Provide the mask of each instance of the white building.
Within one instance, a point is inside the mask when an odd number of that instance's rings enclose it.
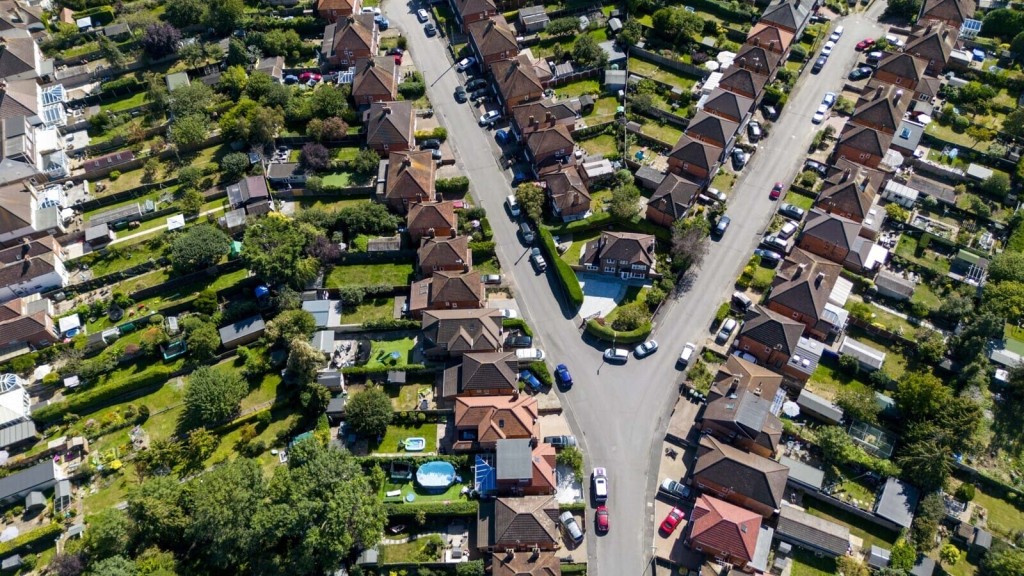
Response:
[[[24,388],[18,377],[14,374],[9,373],[0,375],[0,428],[7,428],[30,420],[30,406],[31,402],[29,394]]]

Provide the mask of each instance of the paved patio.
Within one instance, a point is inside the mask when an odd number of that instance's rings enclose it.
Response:
[[[584,295],[584,300],[578,313],[581,318],[589,318],[593,316],[605,316],[611,312],[624,297],[627,286],[623,281],[602,278],[594,275],[580,275],[578,276]]]

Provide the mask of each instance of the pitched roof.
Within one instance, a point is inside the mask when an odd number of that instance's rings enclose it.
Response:
[[[21,29],[13,29],[1,32],[0,38],[0,78],[12,77],[36,71],[37,58],[40,57],[39,48],[27,30]],[[39,73],[35,73],[32,77],[37,77]]]
[[[492,0],[456,0],[455,2],[457,11],[463,16],[485,13],[495,13],[497,9],[496,3]]]
[[[772,371],[762,366],[744,360],[734,355],[729,355],[725,363],[720,366],[714,378],[709,396],[712,399],[732,393],[741,393],[746,391],[764,398],[774,398],[783,378],[781,374]]]
[[[470,23],[467,27],[467,31],[480,53],[485,59],[489,56],[518,51],[518,43],[514,32],[510,27],[503,15],[498,14],[487,19]],[[525,62],[529,65],[529,59]]]
[[[759,21],[752,28],[747,36],[747,43],[752,45],[766,47],[773,52],[782,53],[786,51],[792,42],[794,35],[792,32],[779,28],[768,23]]]
[[[927,62],[908,53],[904,52],[892,54],[880,61],[875,73],[877,77],[878,72],[886,72],[899,77],[919,81],[924,76]]]
[[[531,438],[539,436],[539,410],[536,398],[524,394],[503,396],[458,396],[455,402],[455,427],[460,428],[475,428],[477,432],[477,442],[490,443],[509,438]]]
[[[459,302],[474,301],[481,302],[485,300],[484,289],[479,272],[472,270],[468,272],[446,271],[434,271],[430,302]]]
[[[487,543],[481,542],[483,546],[521,543],[522,547],[534,544],[542,544],[549,548],[558,542],[559,534],[557,519],[559,512],[557,500],[552,496],[525,496],[513,498],[499,498],[492,502],[482,502],[478,518],[478,533],[482,540],[486,537]]]
[[[648,206],[670,216],[674,219],[682,218],[691,204],[694,197],[702,190],[700,185],[670,172],[664,178],[648,202]]]
[[[0,286],[8,286],[25,283],[44,276],[55,271],[59,259],[54,253],[50,252],[12,264],[3,266],[0,270]]]
[[[543,551],[538,554],[528,553],[521,553],[509,555],[502,553],[492,555],[492,576],[561,576],[561,561],[553,551]]]
[[[858,236],[861,226],[852,220],[823,212],[815,207],[809,214],[801,238],[806,237],[816,238],[833,245],[849,250],[853,248],[854,241]]]
[[[790,30],[796,30],[800,28],[807,19],[809,15],[808,8],[801,3],[800,0],[782,0],[766,8],[759,21],[761,22],[772,23]]]
[[[859,125],[883,128],[889,132],[895,132],[903,118],[903,113],[911,99],[911,94],[904,95],[901,90],[894,86],[884,87],[880,86],[873,92],[864,96],[868,96],[859,101],[849,121]]]
[[[915,290],[916,282],[906,278],[901,274],[894,273],[887,270],[883,270],[878,273],[874,279],[875,285],[881,289],[896,294],[900,294],[908,298],[912,296]]]
[[[612,259],[619,261],[626,261],[632,264],[638,263],[653,268],[655,263],[654,250],[656,241],[654,235],[624,232],[603,231],[598,239],[588,242],[585,246],[581,261],[597,263],[601,260]]]
[[[843,266],[815,256],[797,247],[784,261],[776,275],[768,302],[776,302],[813,318],[819,318]]]
[[[552,202],[558,209],[561,215],[565,216],[583,213],[590,209],[591,197],[575,165],[567,165],[562,167],[557,171],[543,177],[547,187],[547,193]]]
[[[26,185],[21,182],[0,187],[0,234],[10,233],[32,225],[32,209],[33,195]]]
[[[38,487],[38,486],[55,483],[62,475],[56,463],[47,457],[43,461],[31,467],[14,472],[0,480],[0,500],[6,500],[18,494]]]
[[[743,119],[753,108],[753,100],[745,97],[725,90],[719,87],[714,90],[708,97],[704,104],[702,109],[710,113],[731,119],[734,118]]]
[[[431,150],[390,152],[384,193],[385,199],[413,202],[432,201],[435,197],[435,175],[436,165],[433,159]]]
[[[974,17],[976,3],[972,0],[928,0],[922,5],[920,20],[936,19],[960,22]]]
[[[718,161],[722,153],[722,148],[716,146],[710,143],[700,141],[691,137],[684,133],[679,139],[669,155],[670,158],[674,158],[682,162],[694,165],[710,172],[712,168]]]
[[[448,352],[485,351],[498,351],[502,346],[502,318],[499,310],[492,308],[432,310],[424,311],[422,319],[422,330],[425,339],[439,346],[444,346]]]
[[[408,229],[454,228],[457,223],[453,202],[448,201],[440,202],[422,202],[411,205],[407,217],[407,225]]]
[[[405,144],[412,145],[414,133],[414,111],[411,101],[396,101],[392,102],[373,102],[366,114],[366,137],[367,145],[371,147],[396,144]]]
[[[724,74],[722,78],[719,82],[719,87],[737,93],[756,97],[762,92],[767,81],[767,76],[756,74],[743,68],[736,66],[731,66]]]
[[[16,343],[25,344],[37,344],[35,340],[30,341],[31,338],[43,332],[48,334],[52,340],[57,340],[53,332],[52,320],[44,310],[32,314],[21,316],[9,321],[0,322],[0,341],[7,345]]]
[[[736,133],[738,128],[738,123],[723,119],[703,111],[698,111],[688,124],[685,134],[696,140],[712,143],[717,146],[728,143]]]
[[[741,46],[734,60],[734,65],[765,76],[771,76],[780,63],[781,57],[780,53],[769,51],[766,46],[753,45],[748,43]]]
[[[945,22],[931,22],[926,26],[917,28],[902,51],[918,57],[926,62],[937,61],[944,66],[948,61],[958,36],[958,31],[951,30]]]
[[[0,30],[5,30],[15,28],[29,29],[30,27],[35,28],[41,28],[41,11],[38,7],[24,6],[19,3],[12,0],[4,0],[0,2]]]
[[[740,331],[740,336],[745,336],[768,347],[775,349],[787,355],[792,355],[795,350],[804,329],[804,324],[778,314],[765,307],[755,305],[751,309]]]
[[[496,62],[491,65],[491,71],[500,93],[506,102],[517,99],[524,98],[534,95],[538,96],[543,93],[543,87],[527,55],[522,54],[513,59]]]
[[[825,519],[814,516],[793,506],[783,505],[780,510],[776,534],[785,540],[808,546],[838,556],[845,555],[850,548],[850,532],[848,528]]]
[[[782,501],[789,469],[773,460],[742,451],[720,442],[709,436],[703,436],[700,442],[699,454],[693,476],[707,479],[723,487],[774,508],[778,508]]]
[[[513,367],[518,365],[518,360],[514,352],[472,352],[464,354],[461,366],[460,383],[461,381],[460,392],[501,388],[507,389],[511,393],[518,392],[517,375]]]
[[[703,418],[711,421],[722,427],[730,429],[736,434],[774,451],[780,441],[782,432],[782,424],[778,417],[770,412],[771,402],[746,390],[737,394],[735,398],[727,396],[708,402]]]
[[[355,75],[352,84],[352,96],[356,98],[363,96],[368,96],[380,94],[393,94],[396,84],[395,72],[397,68],[392,57],[373,57],[357,62]]]
[[[692,513],[690,539],[694,545],[702,545],[728,554],[733,557],[751,561],[754,557],[761,521],[760,515],[730,503],[702,494],[696,501]]]
[[[5,85],[0,85],[0,119],[12,118],[20,116],[31,116],[39,114],[40,96],[38,90],[38,83],[33,79],[8,81]]]
[[[828,187],[821,191],[815,205],[826,212],[840,211],[863,220],[867,215],[875,196],[875,191],[869,179],[859,174],[855,175],[850,172],[843,172],[850,175],[844,178],[840,177],[838,183]]]
[[[469,236],[457,236],[453,238],[445,237],[422,238],[420,247],[417,251],[417,260],[420,268],[426,270],[443,267],[458,266],[472,267],[472,253],[469,247]]]
[[[866,127],[848,123],[841,134],[837,146],[848,146],[856,150],[875,156],[880,157],[884,156],[890,145],[892,140],[892,135],[888,134]]]
[[[556,103],[548,101],[541,101],[519,105],[512,108],[511,115],[520,132],[524,134],[540,129],[552,126],[559,121],[577,117],[574,109],[563,101]]]
[[[539,130],[532,133],[527,137],[527,145],[531,152],[534,158],[542,158],[550,155],[560,150],[567,150],[566,154],[571,154],[575,145],[574,141],[568,128],[563,125],[557,125],[551,128]]]
[[[373,45],[373,37],[376,24],[373,13],[356,14],[339,21],[335,27],[331,49],[331,55],[348,50],[354,52],[363,50],[372,51]]]
[[[317,5],[317,9],[320,11],[334,10],[345,11],[350,11],[354,10],[354,0],[318,0]]]

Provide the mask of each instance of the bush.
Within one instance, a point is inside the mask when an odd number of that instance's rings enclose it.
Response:
[[[452,516],[469,517],[475,517],[478,513],[478,500],[457,500],[442,502],[417,502],[385,503],[384,508],[390,520],[397,517],[412,518],[421,513],[425,514],[427,518],[440,518]]]
[[[45,548],[51,545],[56,536],[62,533],[64,527],[59,523],[51,523],[44,527],[39,529],[24,533],[13,539],[6,542],[0,543],[0,555],[5,557],[14,552],[39,548]]]
[[[446,140],[448,135],[445,127],[438,127],[432,130],[427,130],[417,131],[415,134],[415,139],[419,141],[431,139],[436,139],[442,141],[442,142]]]
[[[403,330],[418,330],[421,326],[421,321],[402,319],[378,319],[374,320],[368,320],[361,325],[362,330],[368,331]]]
[[[495,242],[491,241],[483,241],[479,242],[470,242],[469,247],[472,253],[473,261],[477,263],[487,260],[495,256]]]
[[[118,170],[113,170],[108,176],[108,177],[112,182],[117,180],[121,176],[121,172]]]
[[[962,502],[969,502],[975,498],[976,494],[976,489],[973,484],[963,483],[955,490],[955,498]]]
[[[652,326],[650,322],[645,323],[634,330],[618,332],[609,327],[599,323],[596,318],[587,322],[586,327],[586,331],[590,334],[605,341],[625,344],[641,342],[645,340],[652,330]]]
[[[583,292],[575,273],[572,269],[560,256],[557,251],[551,232],[542,227],[538,227],[538,232],[542,240],[545,251],[545,257],[549,264],[554,266],[557,274],[566,291],[570,303],[577,309],[583,304]]]
[[[138,376],[85,391],[69,395],[65,402],[44,406],[32,414],[34,419],[45,424],[53,423],[63,418],[65,414],[71,413],[80,414],[92,412],[114,399],[124,395],[133,394],[164,384],[172,375],[171,371],[163,367],[158,367],[148,374],[143,374]]]
[[[443,195],[454,194],[460,195],[468,192],[470,183],[468,177],[461,176],[450,178],[445,178],[436,180],[435,185],[436,192]]]
[[[528,370],[536,376],[543,386],[550,387],[554,385],[554,380],[552,375],[545,362],[541,361],[535,361],[528,366]]]
[[[533,333],[532,331],[523,319],[516,318],[514,319],[504,319],[502,323],[503,328],[507,330],[519,330],[524,334],[532,337]]]

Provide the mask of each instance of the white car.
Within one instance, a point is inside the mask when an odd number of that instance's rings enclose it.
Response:
[[[428,12],[424,9],[419,9],[416,13],[418,21],[425,24],[429,18]]]
[[[604,353],[603,356],[606,361],[609,361],[625,363],[628,359],[629,356],[627,350],[619,348],[607,348]]]
[[[501,315],[503,319],[514,319],[518,318],[517,312],[513,309],[501,309]]]
[[[830,55],[835,46],[835,42],[831,41],[827,41],[821,50],[821,55],[828,56]]]
[[[827,92],[824,97],[822,103],[826,106],[830,108],[836,103],[837,98],[837,94],[833,92]]]
[[[468,57],[463,59],[458,63],[456,67],[458,72],[463,72],[471,67],[476,64],[476,57]]]
[[[543,361],[546,357],[544,352],[542,349],[534,348],[526,348],[522,349],[517,349],[516,352],[517,359],[527,361]]]
[[[592,480],[595,500],[600,503],[602,503],[606,501],[608,497],[608,481],[606,469],[602,467],[595,467],[592,474]]]
[[[480,126],[487,126],[491,125],[499,120],[502,116],[500,111],[492,110],[487,112],[480,117],[479,122]]]
[[[685,367],[689,365],[689,363],[693,356],[696,350],[696,345],[690,342],[687,342],[684,347],[679,357],[678,362],[681,366]]]
[[[823,122],[825,118],[829,113],[828,108],[825,104],[820,105],[815,113],[812,117],[812,122],[816,124]]]

